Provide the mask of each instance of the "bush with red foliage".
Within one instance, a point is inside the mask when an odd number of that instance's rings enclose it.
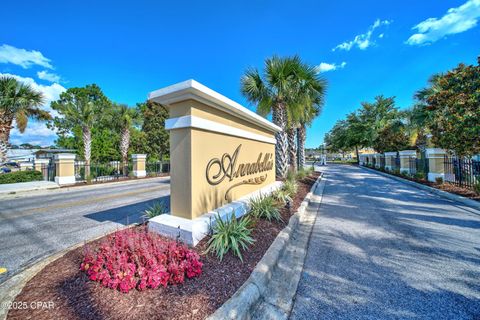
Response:
[[[99,282],[106,287],[119,290],[126,293],[135,288],[142,290],[149,288],[155,289],[161,285],[165,287],[169,284],[180,284],[184,282],[185,277],[190,278],[200,275],[202,271],[202,264],[197,253],[189,249],[185,245],[164,239],[143,227],[141,228],[131,228],[116,232],[109,236],[94,249],[85,244],[85,253],[80,269],[85,272],[91,280]]]

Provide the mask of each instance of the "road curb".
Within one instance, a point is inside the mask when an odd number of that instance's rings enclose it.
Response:
[[[4,320],[7,319],[9,310],[6,306],[10,305],[21,292],[26,284],[49,264],[62,257],[69,252],[82,246],[86,243],[92,242],[114,232],[132,227],[135,224],[132,224],[115,230],[106,234],[96,237],[85,242],[79,243],[43,259],[35,264],[15,275],[1,284],[0,285],[0,302],[2,303],[2,307],[0,307],[0,320]]]
[[[434,194],[438,195],[449,200],[455,201],[459,202],[476,210],[480,210],[480,204],[478,201],[472,200],[462,196],[454,194],[438,189],[419,183],[412,181],[393,175],[380,171],[362,166],[358,166],[367,171],[373,172],[378,174],[392,179],[409,185],[414,187],[428,192]]]
[[[265,254],[244,284],[237,290],[233,296],[211,315],[207,318],[208,320],[239,319],[252,319],[253,314],[262,301],[268,300],[268,285],[282,257],[286,252],[287,245],[295,239],[294,234],[297,230],[300,224],[304,223],[305,213],[307,207],[314,192],[319,185],[324,183],[321,175],[317,180],[308,193],[295,214],[291,217],[288,224],[277,236]],[[285,316],[287,310],[282,310],[284,308],[268,303],[269,309],[266,313],[274,316],[274,319],[280,317]],[[295,296],[299,276],[296,285],[294,284],[289,292],[281,293],[285,296]],[[304,260],[306,251],[307,241],[299,258],[303,269]],[[309,224],[309,234],[310,234],[314,223]],[[291,268],[290,273],[299,272],[295,268]],[[290,274],[285,276],[292,277]]]

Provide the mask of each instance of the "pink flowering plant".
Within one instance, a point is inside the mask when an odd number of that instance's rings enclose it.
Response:
[[[160,286],[166,287],[168,285],[182,284],[186,278],[192,278],[198,276],[202,273],[202,263],[197,253],[182,244],[163,239],[155,233],[150,232],[145,228],[131,228],[119,231],[110,235],[95,248],[85,245],[83,262],[79,268],[86,273],[90,280],[100,282],[102,286],[117,290],[126,293],[133,289],[143,290],[149,288],[154,289]]]

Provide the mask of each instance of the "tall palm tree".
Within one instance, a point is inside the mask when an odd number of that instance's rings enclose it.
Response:
[[[133,126],[139,124],[140,116],[139,110],[136,108],[130,108],[126,105],[122,104],[120,105],[114,105],[112,110],[113,120],[116,126],[120,131],[120,151],[122,159],[122,163],[124,168],[124,175],[127,171],[128,165],[128,152],[130,144],[130,133]]]
[[[39,120],[49,120],[51,117],[49,113],[39,108],[44,102],[44,97],[42,93],[32,89],[29,85],[19,82],[14,77],[2,76],[0,79],[0,162],[5,162],[6,158],[7,148],[14,119],[17,127],[22,134],[25,131],[29,117]]]
[[[60,99],[51,103],[51,107],[62,116],[54,118],[54,123],[56,127],[67,132],[76,127],[80,128],[82,132],[83,149],[85,164],[85,177],[88,181],[90,174],[92,136],[92,128],[99,123],[101,119],[106,116],[103,111],[111,102],[104,95],[100,88],[97,85],[93,84],[85,87],[77,88],[70,88],[65,92],[60,95]]]
[[[262,115],[265,116],[271,113],[273,123],[279,126],[283,130],[275,134],[276,142],[275,152],[276,160],[276,175],[281,178],[285,177],[288,169],[287,150],[288,145],[286,132],[287,122],[287,108],[295,103],[293,94],[298,86],[297,75],[298,68],[301,63],[300,58],[297,56],[282,58],[275,56],[271,58],[266,59],[263,74],[262,76],[257,69],[248,69],[241,79],[241,90],[244,96],[251,102],[257,104],[257,112]]]
[[[298,166],[299,168],[303,168],[305,164],[305,151],[306,131],[306,127],[311,125],[313,121],[321,112],[324,103],[325,93],[326,95],[327,82],[319,76],[317,68],[303,62],[298,70],[299,83],[296,94],[297,95],[296,100],[300,107],[299,111],[297,111],[298,126],[297,131],[297,144]]]

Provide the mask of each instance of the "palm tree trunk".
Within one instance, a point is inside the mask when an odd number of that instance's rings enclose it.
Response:
[[[10,133],[12,126],[13,118],[7,117],[3,116],[0,116],[0,163],[6,162],[7,160],[7,153],[10,134]]]
[[[300,169],[304,168],[305,164],[305,149],[306,131],[306,127],[305,123],[301,123],[301,124],[297,130],[297,138],[298,158],[298,168]]]
[[[84,148],[85,168],[85,178],[88,182],[91,179],[90,174],[90,170],[91,150],[91,130],[89,127],[85,126],[82,129]]]
[[[276,133],[275,136],[276,140],[275,153],[276,175],[279,178],[285,179],[288,168],[288,163],[287,148],[288,144],[287,137],[285,130],[286,124],[286,112],[285,107],[282,103],[278,103],[273,107],[272,114],[272,119],[273,123],[280,127],[282,131]]]
[[[122,129],[120,145],[120,150],[122,158],[123,166],[123,173],[124,175],[128,175],[128,152],[130,141],[130,132],[129,128],[124,128]]]
[[[292,127],[287,129],[288,145],[289,166],[291,171],[296,172],[297,170],[297,149],[295,144],[295,140],[296,128]]]

